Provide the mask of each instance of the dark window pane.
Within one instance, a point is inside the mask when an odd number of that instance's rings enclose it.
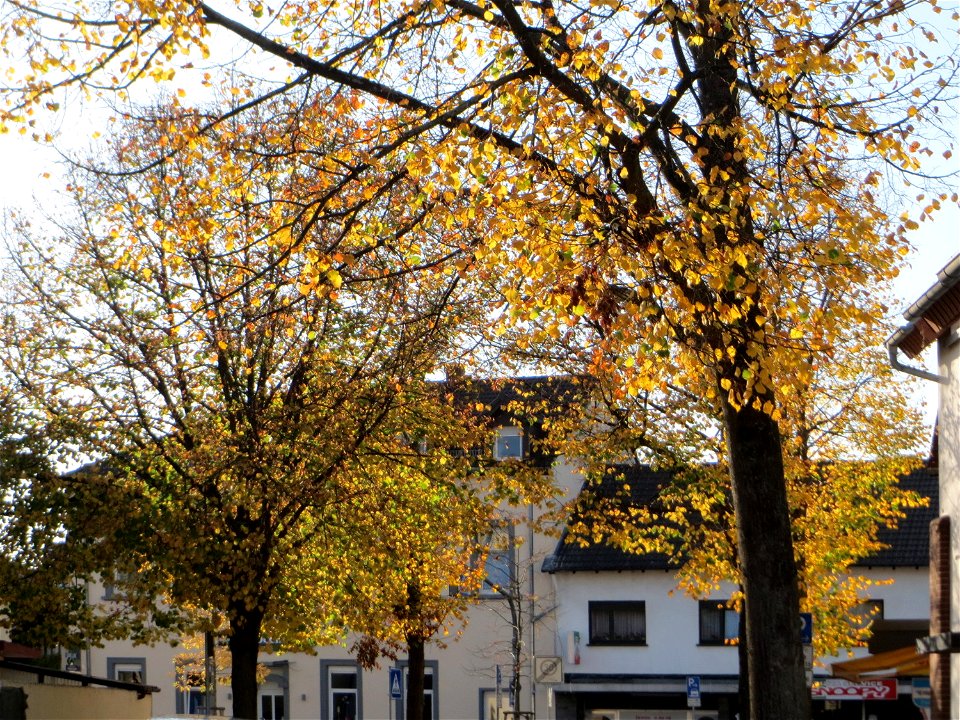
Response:
[[[330,673],[330,684],[332,689],[357,689],[357,676],[355,672],[334,672],[336,671]]]
[[[700,642],[703,644],[721,644],[723,639],[723,624],[724,616],[722,607],[718,607],[717,603],[708,601],[700,604]]]
[[[699,603],[700,644],[713,645],[736,644],[739,634],[739,613],[727,607],[727,600],[706,600]]]
[[[333,716],[332,720],[357,720],[357,698],[355,693],[338,693],[334,692],[332,697],[333,705]]]
[[[645,644],[646,619],[644,601],[635,602],[593,602],[589,604],[590,642],[598,644]]]
[[[188,697],[188,701],[187,714],[200,714],[204,705],[205,696],[202,690],[190,689]]]

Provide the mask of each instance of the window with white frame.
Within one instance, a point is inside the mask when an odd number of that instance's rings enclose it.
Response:
[[[358,665],[349,663],[332,661],[321,661],[322,709],[323,717],[332,720],[361,720],[362,716],[361,701],[361,677]]]
[[[596,601],[588,603],[590,644],[597,645],[646,645],[646,618],[644,601]]]
[[[177,660],[176,665],[176,685],[175,706],[177,714],[202,714],[206,705],[205,669],[202,660]]]
[[[282,691],[261,691],[259,695],[260,703],[260,720],[286,720],[285,705],[285,699]]]
[[[478,550],[471,559],[471,570],[478,570],[482,558],[483,570],[479,588],[469,592],[475,592],[482,597],[501,597],[510,590],[511,582],[514,578],[514,553],[513,528],[505,524],[495,523],[485,535],[477,540]],[[459,585],[451,585],[449,591],[452,596],[469,590]]]
[[[524,437],[520,427],[503,427],[498,429],[495,441],[494,450],[494,458],[497,460],[516,459],[521,459],[525,456],[524,447]]]
[[[732,645],[737,644],[739,636],[739,613],[729,607],[729,600],[702,600],[699,604],[700,645]]]
[[[124,585],[130,581],[132,577],[130,573],[126,572],[117,572],[104,581],[104,587],[103,600],[123,600],[123,594],[120,590]]]
[[[140,684],[145,684],[145,666],[146,662],[145,658],[107,658],[107,673],[109,678],[117,681]]]

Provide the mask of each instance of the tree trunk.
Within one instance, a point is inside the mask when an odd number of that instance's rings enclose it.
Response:
[[[407,634],[406,639],[408,658],[406,704],[405,720],[422,720],[424,711],[425,657],[425,642],[419,628],[414,627]],[[414,583],[409,583],[407,587],[407,606],[406,611],[409,618],[419,618],[421,611],[421,595],[420,588]]]
[[[425,644],[419,634],[413,633],[407,637],[408,661],[408,671],[405,720],[422,720],[424,712]]]
[[[746,627],[746,605],[745,600],[741,607],[741,612],[738,619],[738,659],[739,663],[738,684],[738,720],[750,720],[749,662],[747,650]]]
[[[521,711],[520,699],[521,695],[521,675],[523,652],[523,641],[522,632],[523,628],[522,605],[519,582],[511,581],[511,596],[509,600],[512,624],[511,653],[511,680],[509,689],[512,703],[512,708],[516,711]]]
[[[258,703],[257,668],[262,622],[263,618],[261,612],[241,611],[234,615],[231,621],[231,634],[229,640],[229,648],[231,656],[231,683],[233,714],[234,720],[256,720],[258,716]]]
[[[805,679],[800,631],[799,598],[779,429],[775,420],[760,410],[747,406],[738,410],[725,403],[724,415],[738,537],[738,546],[745,596],[746,654],[750,693],[749,716],[751,720],[808,720],[810,716],[810,698]]]

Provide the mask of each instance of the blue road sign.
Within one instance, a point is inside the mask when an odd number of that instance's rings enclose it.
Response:
[[[812,613],[800,613],[801,643],[807,645],[812,643],[812,636],[813,632],[812,617]]]
[[[701,696],[701,680],[700,676],[687,676],[687,696],[688,700],[700,700]]]
[[[389,679],[390,699],[402,699],[402,670],[399,668],[389,668]]]

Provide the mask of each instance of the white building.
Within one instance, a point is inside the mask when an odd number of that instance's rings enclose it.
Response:
[[[691,598],[676,589],[676,567],[666,555],[632,555],[602,544],[583,545],[561,541],[543,568],[553,576],[554,594],[559,600],[557,615],[558,640],[565,651],[565,682],[553,688],[558,720],[733,720],[738,707],[738,648],[730,643],[738,636],[738,614],[724,607],[734,587],[704,599]],[[913,511],[896,531],[884,531],[880,537],[891,547],[860,563],[857,573],[877,581],[894,578],[893,585],[876,585],[869,600],[879,611],[874,627],[877,652],[912,643],[927,625],[927,526],[937,507]],[[820,686],[814,694],[814,718],[874,718],[878,720],[921,720],[920,710],[913,705],[911,680],[902,677],[888,700],[862,700],[867,688],[862,682],[844,685],[845,699],[841,704],[826,696],[835,680],[827,680],[832,662],[841,658],[819,658],[815,673]],[[641,466],[621,468],[634,504],[647,505],[654,501],[660,486],[670,481],[670,475]],[[937,471],[924,468],[903,479],[901,485],[929,496],[936,494]],[[688,680],[697,677],[699,707],[688,716]],[[868,647],[851,650],[857,658],[869,655]]]
[[[520,706],[509,706],[511,620],[508,600],[494,592],[484,593],[470,612],[466,627],[451,626],[446,646],[427,646],[426,720],[490,720],[497,717],[498,698],[502,717],[518,720],[732,720],[737,709],[738,649],[725,641],[737,635],[737,616],[721,607],[729,592],[699,601],[676,591],[675,569],[664,555],[630,556],[602,544],[582,547],[520,527],[510,557],[497,556],[488,564],[487,573],[502,578],[505,572],[520,580],[523,646]],[[403,700],[391,697],[391,669],[403,676],[406,660],[384,661],[379,671],[362,670],[344,647],[323,647],[314,654],[260,654],[269,674],[259,689],[261,717],[265,720],[405,720]],[[177,665],[183,647],[134,647],[125,642],[110,642],[99,648],[86,648],[71,660],[84,672],[161,687],[152,697],[156,717],[199,713],[204,703],[203,688],[189,683],[196,667]],[[893,549],[861,572],[879,578],[896,577],[896,584],[876,588],[883,613],[879,626],[886,634],[911,632],[927,624],[926,522],[922,518],[891,538]],[[867,710],[879,720],[909,720],[911,683],[905,681],[892,704],[845,702],[834,708],[826,701],[815,702],[819,718],[839,720]],[[536,431],[514,425],[506,406],[512,392],[491,390],[482,398],[503,428],[496,451],[502,455],[529,453]],[[570,463],[534,455],[533,462],[543,462],[566,498],[579,492],[583,481]],[[667,476],[636,465],[629,480],[634,496],[647,502]],[[699,677],[700,709],[688,715],[688,677]],[[232,711],[228,684],[217,689],[216,707],[228,717]],[[104,588],[91,588],[94,600],[103,599]],[[536,508],[518,508],[519,514],[537,513]],[[927,491],[936,476],[926,473]]]
[[[508,599],[488,586],[470,610],[468,624],[452,623],[442,645],[428,643],[424,720],[488,720],[496,715],[497,701],[505,713],[516,712],[518,717],[552,718],[547,685],[536,686],[533,680],[535,655],[555,656],[555,598],[551,593],[550,577],[539,571],[543,560],[554,548],[556,537],[532,532],[524,522],[509,531],[516,534],[509,553],[493,553],[486,566],[488,576],[502,583],[507,576],[518,579],[522,641],[520,707],[511,707],[508,698],[511,679],[511,615]],[[273,654],[266,644],[259,658],[269,674],[259,688],[260,717],[267,720],[405,720],[404,699],[391,697],[391,669],[405,674],[406,659],[384,660],[378,670],[362,670],[348,651],[348,647],[320,647],[315,654]],[[196,642],[190,651],[180,645],[134,646],[124,640],[83,649],[68,660],[76,670],[160,687],[153,697],[153,712],[160,717],[202,713],[206,702],[198,665],[177,663],[185,652],[200,658],[202,645]],[[500,431],[493,454],[498,458],[525,457],[550,473],[562,497],[568,498],[580,488],[582,478],[560,459],[539,456],[533,444],[538,432],[515,421],[508,405],[519,397],[516,390],[544,395],[569,390],[564,380],[531,379],[513,382],[505,387],[483,386],[477,400],[487,406]],[[214,713],[231,716],[230,684],[220,681]],[[504,510],[525,520],[541,512],[532,506]],[[109,595],[108,587],[90,586],[91,602],[103,602]]]
[[[939,405],[937,433],[940,474],[940,500],[941,516],[931,528],[931,578],[930,589],[931,611],[929,636],[920,644],[930,655],[930,670],[934,720],[955,720],[960,717],[960,341],[960,256],[956,256],[938,275],[936,283],[904,313],[907,323],[887,341],[893,367],[939,383]],[[900,350],[915,360],[931,344],[937,347],[937,372],[932,372],[903,364],[897,357]]]

